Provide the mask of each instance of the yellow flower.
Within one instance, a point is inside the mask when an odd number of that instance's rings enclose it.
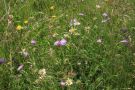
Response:
[[[72,28],[68,31],[72,34],[76,32],[75,31],[78,29]]]
[[[69,86],[73,84],[73,80],[69,78],[66,80],[66,85]]]
[[[53,10],[54,8],[54,6],[51,6],[50,9]]]
[[[23,27],[20,25],[19,24],[16,28],[16,30],[21,30]]]
[[[52,18],[56,18],[55,14],[54,16],[53,14]]]
[[[26,20],[25,19],[24,24],[28,24],[28,20]]]

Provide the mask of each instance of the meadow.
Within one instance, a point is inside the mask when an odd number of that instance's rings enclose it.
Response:
[[[0,90],[135,90],[135,0],[0,0]]]

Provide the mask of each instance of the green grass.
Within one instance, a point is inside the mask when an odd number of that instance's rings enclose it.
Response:
[[[135,5],[135,0],[108,0],[108,2],[103,0],[38,0],[0,0],[0,58],[5,58],[6,62],[0,65],[0,90],[134,90],[135,88]],[[67,39],[67,44],[64,46],[55,46],[54,42],[63,38]],[[77,19],[81,24],[77,26],[70,26],[70,20]],[[61,86],[60,83],[62,81],[66,82],[68,79],[72,79],[72,85]],[[106,23],[101,23],[104,18],[103,13],[107,13],[109,19]],[[43,69],[47,70],[45,75],[40,75],[39,71]],[[28,56],[26,57],[21,53],[24,48],[27,53],[28,51]],[[78,29],[72,34],[68,31],[72,28]],[[24,28],[20,30],[16,30],[17,25],[20,25]],[[22,64],[24,65],[23,69],[18,71],[18,67]],[[36,40],[36,44],[34,45],[31,44],[31,40]],[[121,40],[128,40],[128,43],[122,43]],[[102,8],[96,8],[96,5],[100,5]],[[28,20],[27,25],[23,22]],[[79,13],[83,13],[83,16],[79,15]],[[96,42],[101,39],[102,42]],[[12,14],[13,18],[9,19]],[[65,38],[65,34],[69,36]],[[55,8],[51,9],[52,5]],[[11,23],[8,22],[10,19]],[[41,77],[43,79],[38,79]]]

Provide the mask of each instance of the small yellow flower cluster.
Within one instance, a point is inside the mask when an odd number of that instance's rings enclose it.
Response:
[[[16,30],[20,30],[24,28],[20,25],[19,24],[16,28]]]
[[[17,25],[16,28],[16,30],[22,30],[24,28],[20,25]],[[28,24],[28,20],[24,20],[24,24]]]

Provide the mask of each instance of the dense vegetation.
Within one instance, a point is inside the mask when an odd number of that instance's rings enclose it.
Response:
[[[135,90],[135,5],[135,0],[0,0],[0,90]]]

